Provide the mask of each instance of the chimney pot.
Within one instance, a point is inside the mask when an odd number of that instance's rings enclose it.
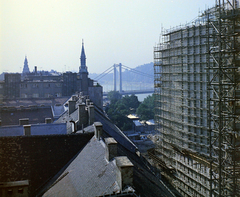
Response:
[[[24,135],[26,136],[30,136],[31,134],[31,125],[23,125],[24,131]]]
[[[29,123],[29,118],[22,118],[24,119],[19,119],[19,125],[28,125]]]
[[[102,136],[102,126],[103,126],[101,122],[94,122],[94,126],[95,136],[99,141]]]
[[[82,125],[86,125],[88,122],[88,115],[86,110],[85,109],[85,104],[79,104],[78,107],[78,123],[81,128]]]
[[[117,156],[117,143],[114,138],[108,137],[110,138],[105,138],[106,150],[105,148],[106,152],[105,152],[106,154],[106,158],[109,162],[110,161],[115,157]]]
[[[86,106],[89,106],[90,104],[90,99],[86,99]]]
[[[88,117],[89,115],[88,119],[89,123],[87,124],[92,125],[93,124],[95,120],[95,116],[94,107],[95,106],[91,105],[89,106],[88,107]]]
[[[122,191],[127,185],[132,186],[133,184],[133,166],[134,166],[130,160],[125,156],[118,156],[120,157],[115,157],[117,168],[118,166],[117,175],[117,182]]]
[[[52,119],[50,118],[45,118],[45,123],[48,124],[52,123]]]
[[[72,97],[72,101],[76,101],[77,100],[77,96],[76,95],[72,95],[71,99]]]
[[[75,109],[76,101],[74,100],[69,100],[68,103],[68,107],[69,115],[75,111]]]
[[[74,134],[77,130],[77,123],[75,121],[71,120],[70,122],[72,126],[72,131]]]

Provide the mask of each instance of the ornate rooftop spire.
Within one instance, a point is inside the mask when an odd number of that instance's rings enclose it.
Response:
[[[84,42],[82,38],[82,49],[80,59],[80,65],[79,72],[82,73],[88,73],[86,63],[86,57],[84,47]]]
[[[25,74],[25,73],[29,73],[30,71],[29,70],[28,63],[27,56],[25,56],[24,65],[22,73]]]

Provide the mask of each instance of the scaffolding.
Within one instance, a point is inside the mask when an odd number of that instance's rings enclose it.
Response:
[[[155,93],[155,114],[156,130],[160,133],[159,151],[162,153],[158,156],[170,169],[175,168],[177,173],[174,179],[169,177],[178,190],[185,196],[239,196],[240,192],[240,134],[240,53],[240,12],[236,0],[230,1],[219,0],[214,7],[206,10],[195,20],[191,23],[168,30],[162,31],[162,41],[154,49],[154,67],[155,77],[154,81]]]
[[[240,68],[239,60],[240,56],[240,39],[240,13],[237,7],[237,1],[228,1],[224,2],[219,0],[217,3],[215,13],[215,17],[209,17],[211,13],[207,13],[208,23],[208,39],[209,47],[208,76],[209,87],[208,92],[209,123],[210,141],[210,156],[211,160],[210,181],[210,195],[215,196],[240,196],[240,176],[239,172],[240,168],[239,147],[240,140],[239,131],[239,114],[238,109],[240,108],[239,103],[239,82],[240,77],[238,69]],[[212,28],[214,32],[210,34]]]

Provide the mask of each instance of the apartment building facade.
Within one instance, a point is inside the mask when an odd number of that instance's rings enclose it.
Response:
[[[185,25],[170,29],[162,32],[162,41],[154,48],[155,100],[155,116],[156,130],[159,131],[159,141],[157,149],[158,158],[162,161],[162,167],[171,170],[172,174],[167,173],[165,174],[183,196],[238,196],[240,191],[239,186],[240,175],[239,174],[240,165],[239,142],[239,99],[239,42],[239,29],[240,13],[237,1],[217,1],[215,7],[206,10],[194,21]]]

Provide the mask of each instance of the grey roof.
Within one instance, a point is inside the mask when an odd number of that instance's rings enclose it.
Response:
[[[117,168],[115,159],[109,162],[105,159],[105,145],[103,141],[98,141],[94,136],[85,147],[72,162],[61,175],[58,179],[48,191],[43,195],[44,197],[57,196],[64,196],[72,197],[70,196],[88,197],[104,195],[119,191],[119,187],[116,181],[116,170]]]
[[[19,125],[19,119],[28,118],[29,118],[29,124],[32,124],[45,123],[45,118],[49,118],[53,119],[51,107],[49,106],[40,107],[36,106],[31,106],[33,107],[14,108],[8,108],[0,110],[0,118],[2,122],[2,126],[13,125]]]
[[[53,98],[20,98],[16,100],[17,99],[9,99],[3,100],[2,105],[3,106],[14,106],[12,107],[20,106],[24,106],[26,107],[30,105],[39,106],[43,105],[48,106],[54,106],[56,104],[63,104],[70,98],[68,97],[57,97]]]
[[[64,113],[65,109],[63,105],[55,105],[50,108],[52,108],[53,116],[54,118],[58,118]]]
[[[77,108],[74,112],[69,115],[68,110],[63,113],[60,118],[55,121],[54,123],[66,123],[67,127],[66,125],[67,129],[67,133],[71,133],[72,131],[72,126],[70,122],[71,120],[73,121],[77,121],[78,119],[78,112]]]
[[[104,145],[94,144],[98,141],[94,137],[71,164],[57,180],[55,185],[44,196],[81,196],[81,194],[75,193],[84,189],[87,190],[87,189],[100,192],[96,195],[106,196],[108,191],[113,191],[118,187],[115,182],[109,178],[108,182],[104,182],[101,178],[105,178],[111,174],[110,167],[114,171],[110,163],[100,159],[104,157],[104,152],[100,152]],[[154,173],[155,170],[139,152],[137,146],[128,139],[123,132],[106,117],[103,111],[95,106],[95,121],[101,122],[103,126],[103,137],[113,137],[118,143],[118,155],[127,156],[134,165],[134,188],[141,196],[152,197],[158,196],[171,197],[179,196],[178,192],[173,188],[169,189],[170,185],[166,186]],[[78,110],[75,110],[72,114],[68,115],[68,111],[63,114],[56,122],[65,122],[71,120],[76,121],[78,117]],[[85,194],[82,196],[94,196],[94,193]],[[103,168],[99,167],[104,164],[104,161],[106,162]],[[68,194],[64,193],[66,189],[69,193]],[[91,130],[92,126],[85,130]],[[81,178],[86,179],[83,183]],[[67,127],[71,127],[70,123]],[[113,187],[110,187],[111,183]],[[101,192],[105,192],[107,193],[99,193]],[[85,188],[82,187],[83,184]]]
[[[57,124],[35,124],[31,125],[31,135],[57,135],[66,134],[66,124],[64,123],[61,123]],[[22,125],[20,126],[8,126],[0,127],[0,137],[7,136],[23,136],[24,134],[24,129]]]
[[[112,123],[110,119],[107,118],[103,112],[96,107],[95,108],[95,121],[98,121],[102,123],[103,125],[103,129],[107,134],[107,135],[112,137],[120,144],[126,148],[130,151],[136,153],[138,150],[137,146],[124,134],[116,125]]]

